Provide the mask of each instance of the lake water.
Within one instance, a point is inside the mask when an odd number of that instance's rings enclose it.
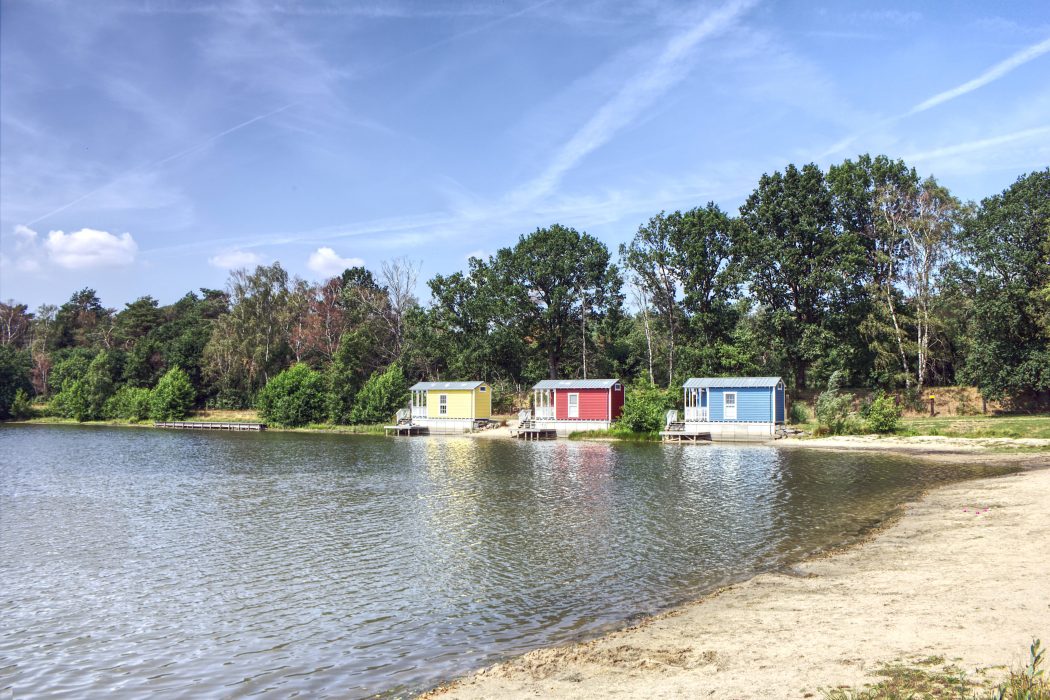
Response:
[[[411,693],[514,653],[585,637],[728,583],[790,563],[864,533],[930,484],[999,471],[970,467],[931,466],[895,456],[776,449],[769,446],[631,445],[558,441],[536,443],[460,438],[394,438],[276,433],[226,434],[96,427],[0,426],[0,688],[16,695],[240,697],[259,694],[351,697]]]

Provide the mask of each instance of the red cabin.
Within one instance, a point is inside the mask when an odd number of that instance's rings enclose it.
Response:
[[[536,423],[557,429],[560,434],[585,430],[608,429],[613,421],[621,417],[624,400],[624,385],[617,379],[580,379],[576,380],[542,380],[534,386],[533,416]]]

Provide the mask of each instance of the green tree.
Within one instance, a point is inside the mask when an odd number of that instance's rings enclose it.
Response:
[[[148,420],[151,409],[151,393],[149,389],[124,385],[119,388],[107,401],[104,408],[104,414],[106,418],[123,419],[134,421]]]
[[[86,368],[82,369],[83,357],[75,355],[67,360],[68,365],[61,366],[62,372],[61,389],[49,402],[49,412],[60,417],[71,418],[81,422],[91,420],[102,420],[105,416],[105,406],[115,389],[115,377],[119,374],[120,368],[116,353],[103,351],[96,354]],[[59,373],[60,366],[56,365],[56,373]]]
[[[631,385],[626,392],[622,415],[616,426],[632,432],[649,433],[659,431],[664,427],[666,411],[674,407],[676,391],[660,388],[642,380]]]
[[[880,391],[873,398],[863,414],[869,430],[876,433],[892,433],[899,427],[902,414],[901,408],[893,397]]]
[[[854,394],[842,393],[840,387],[843,374],[840,370],[832,374],[828,381],[826,390],[819,395],[816,402],[815,410],[817,419],[821,427],[832,435],[838,435],[852,432],[856,425],[856,420],[852,409],[855,398]]]
[[[546,365],[549,378],[558,378],[572,346],[579,342],[582,368],[586,368],[588,325],[602,318],[610,308],[622,304],[621,281],[618,270],[612,263],[607,247],[595,237],[556,224],[521,237],[514,247],[499,250],[491,263],[498,289],[511,306],[519,333],[533,340]]]
[[[351,419],[351,413],[357,393],[366,380],[365,359],[368,353],[368,340],[356,331],[348,331],[343,334],[331,363],[325,373],[325,395],[327,403],[326,412],[328,419],[334,424],[348,424]]]
[[[157,383],[150,396],[150,416],[153,420],[162,421],[180,420],[185,418],[193,407],[196,399],[196,392],[186,372],[178,367],[173,367],[166,372]]]
[[[288,426],[300,426],[325,420],[326,407],[325,379],[322,375],[301,362],[280,373],[270,380],[257,396],[256,406],[264,420]]]
[[[825,376],[850,364],[849,344],[841,342],[851,330],[848,316],[842,313],[863,297],[858,271],[863,263],[863,250],[853,232],[843,231],[836,225],[832,196],[822,173],[816,165],[808,164],[799,169],[790,164],[784,171],[762,176],[758,186],[741,208],[742,225],[736,243],[739,268],[750,292],[769,316],[772,328],[770,339],[781,345],[797,388],[807,387],[807,374],[813,368]]]
[[[1049,168],[1021,177],[1001,194],[983,200],[976,214],[963,228],[960,241],[972,267],[961,272],[970,291],[973,303],[968,354],[962,377],[980,388],[982,394],[993,400],[1050,391],[1050,172]]]
[[[358,393],[350,415],[350,422],[354,424],[373,424],[389,420],[399,409],[407,406],[409,398],[408,384],[400,367],[394,363],[383,372],[375,371]]]
[[[11,345],[0,345],[0,421],[12,417],[12,406],[19,391],[27,392],[31,390],[30,374],[31,364],[31,358],[27,351],[19,350]]]

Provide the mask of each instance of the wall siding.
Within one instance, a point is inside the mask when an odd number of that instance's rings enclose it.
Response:
[[[482,392],[480,387],[474,390],[475,413],[474,417],[478,419],[491,417],[491,406],[492,388],[485,384],[485,390]]]
[[[625,389],[624,384],[620,383],[615,386],[619,386],[619,390],[613,389],[612,392],[612,411],[611,420],[615,420],[621,417],[625,400]]]
[[[579,420],[608,420],[609,406],[609,389],[556,389],[555,406],[555,416],[557,420],[571,420],[568,416],[568,394],[573,393],[579,393]]]
[[[469,390],[427,390],[427,418],[471,418],[472,401],[474,392]],[[443,415],[439,413],[439,397],[442,393],[448,396],[448,412]]]
[[[771,396],[772,388],[758,387],[742,387],[740,388],[712,388],[709,393],[710,407],[710,420],[715,421],[724,421],[724,392],[737,392],[737,422],[772,422],[771,406]]]
[[[776,388],[776,422],[781,424],[786,423],[785,406],[785,396],[784,387]]]

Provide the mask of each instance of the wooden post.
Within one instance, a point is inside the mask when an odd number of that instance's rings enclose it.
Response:
[[[931,394],[929,397],[930,409],[930,416],[933,417],[935,416],[935,396]]]

